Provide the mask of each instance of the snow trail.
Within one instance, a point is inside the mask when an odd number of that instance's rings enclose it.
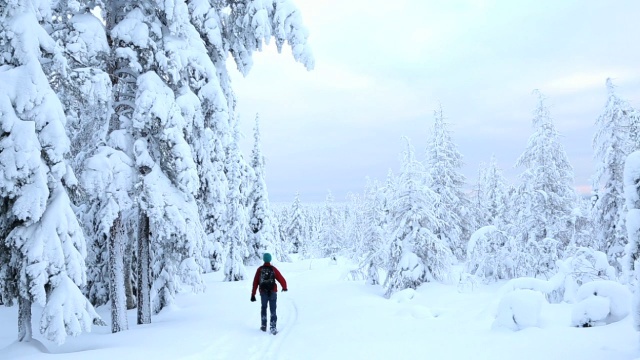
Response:
[[[95,328],[92,333],[69,339],[64,345],[59,347],[34,334],[43,345],[43,350],[28,344],[16,344],[14,326],[17,320],[17,309],[0,307],[0,324],[10,324],[0,327],[0,359],[48,360],[52,359],[81,360],[91,355],[92,360],[105,360],[129,358],[203,360],[236,359],[256,360],[333,359],[387,358],[392,359],[424,358],[426,353],[430,359],[512,359],[516,353],[519,360],[558,359],[629,360],[638,358],[637,337],[631,317],[610,325],[584,329],[569,326],[572,304],[551,304],[542,308],[542,325],[515,332],[491,330],[501,284],[478,286],[474,291],[461,293],[455,284],[426,283],[416,290],[387,299],[383,297],[384,289],[380,286],[369,286],[360,281],[344,281],[350,269],[346,263],[331,264],[323,258],[276,265],[287,280],[290,291],[278,294],[278,313],[280,333],[274,336],[260,331],[260,302],[250,302],[251,279],[235,282],[224,282],[222,273],[206,274],[207,290],[202,294],[180,293],[176,299],[176,304],[153,317],[152,325],[135,326],[135,310],[128,312],[130,330],[111,335],[108,328]],[[110,310],[107,306],[97,309],[103,317]],[[255,267],[246,269],[250,275]]]

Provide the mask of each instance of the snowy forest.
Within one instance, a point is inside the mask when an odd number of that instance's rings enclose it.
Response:
[[[269,251],[277,262],[287,263],[309,259],[345,259],[352,264],[347,280],[383,287],[385,299],[427,283],[454,283],[460,288],[502,282],[513,289],[513,303],[527,300],[575,304],[572,322],[577,328],[615,323],[630,314],[640,315],[639,302],[630,303],[640,275],[640,111],[618,95],[611,80],[603,79],[607,92],[592,141],[594,158],[593,193],[587,196],[576,193],[572,168],[543,93],[533,91],[539,102],[531,114],[531,135],[515,165],[521,172],[516,184],[506,181],[495,156],[479,166],[477,179],[468,179],[462,174],[463,156],[455,143],[445,105],[434,111],[426,149],[414,149],[409,138],[398,139],[400,171],[381,179],[363,179],[363,191],[338,202],[329,191],[324,204],[305,204],[298,192],[289,204],[270,204],[265,177],[267,165],[261,147],[260,118],[255,116],[252,153],[244,155],[239,145],[241,135],[230,71],[249,76],[255,54],[274,41],[278,51],[287,50],[300,65],[312,71],[314,59],[300,12],[291,0],[198,0],[176,1],[0,0],[0,305],[17,308],[17,324],[18,341],[30,341],[36,332],[57,345],[96,326],[108,326],[113,334],[130,329],[126,311],[135,309],[137,324],[149,324],[183,292],[205,293],[204,275],[220,271],[225,282],[249,281],[252,275],[246,268],[262,264],[262,254]],[[516,323],[518,313],[496,320]],[[98,307],[109,306],[108,317],[99,315]],[[633,322],[640,331],[640,316]]]

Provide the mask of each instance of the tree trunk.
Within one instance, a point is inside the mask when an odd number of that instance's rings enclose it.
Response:
[[[134,246],[133,239],[135,239],[133,232],[129,230],[127,234],[126,241],[126,248],[124,256],[124,281],[125,285],[126,305],[128,310],[136,308],[136,295],[134,294],[133,273],[133,266],[132,268]]]
[[[125,277],[123,245],[125,235],[121,212],[111,226],[110,237],[108,241],[109,259],[109,286],[111,305],[112,333],[123,331],[128,329],[128,325],[126,312],[125,295],[125,285],[124,281]]]
[[[151,289],[150,274],[150,244],[149,219],[146,213],[142,210],[140,210],[138,242],[137,282],[138,296],[137,324],[147,324],[151,323],[151,304],[150,293]]]
[[[23,298],[24,297],[20,296],[18,298],[19,315],[18,313],[18,341],[29,342],[32,338],[32,326],[31,322],[32,318],[31,306],[32,304],[31,300]]]

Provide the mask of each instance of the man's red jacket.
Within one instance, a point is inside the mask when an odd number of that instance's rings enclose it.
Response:
[[[254,277],[252,292],[251,296],[255,296],[257,291],[258,285],[259,287],[260,274],[262,267],[266,266],[270,266],[274,271],[275,279],[281,284],[282,288],[286,291],[287,287],[286,281],[277,268],[273,266],[269,263],[266,263],[258,268]],[[273,292],[277,292],[277,284],[274,284]]]

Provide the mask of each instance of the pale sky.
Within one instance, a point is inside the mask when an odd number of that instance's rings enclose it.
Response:
[[[233,83],[245,136],[243,148],[249,154],[255,113],[260,113],[263,149],[267,162],[267,185],[272,202],[292,201],[297,190],[303,202],[322,202],[330,189],[337,201],[343,201],[348,193],[362,193],[366,175],[383,181],[389,169],[398,170],[402,135],[411,138],[419,159],[423,159],[428,133],[433,123],[433,110],[441,103],[454,132],[453,137],[466,163],[462,170],[470,188],[476,181],[479,164],[488,161],[494,152],[508,180],[515,183],[522,169],[513,168],[532,131],[531,121],[536,99],[532,91],[539,88],[545,96],[575,174],[576,188],[587,188],[594,170],[591,146],[595,120],[605,105],[605,79],[611,76],[620,96],[640,108],[640,0],[544,0],[538,1],[440,0],[295,0],[310,34],[309,40],[316,59],[316,69],[309,72],[293,61],[288,47],[279,56],[272,48],[254,55],[254,68],[245,79],[234,71]]]

